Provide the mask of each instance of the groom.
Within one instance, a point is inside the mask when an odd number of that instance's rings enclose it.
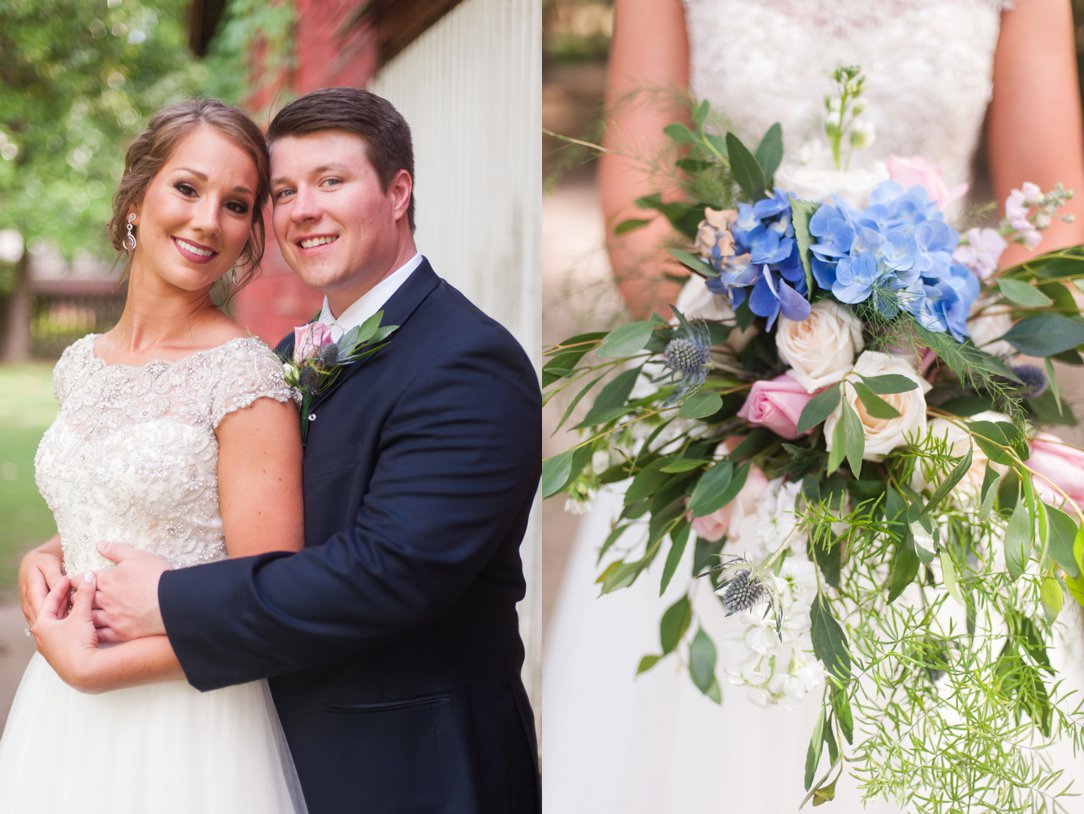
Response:
[[[533,715],[519,675],[524,655],[514,607],[525,591],[519,548],[536,490],[540,464],[540,395],[532,364],[512,337],[434,273],[414,245],[413,154],[408,124],[386,100],[365,91],[335,87],[310,93],[284,108],[271,123],[273,224],[283,256],[304,281],[327,295],[321,318],[336,337],[383,308],[383,323],[399,326],[386,347],[360,364],[345,367],[330,391],[317,396],[305,417],[304,483],[306,548],[296,555],[272,554],[165,572],[159,560],[121,545],[102,548],[119,566],[100,575],[98,600],[106,625],[126,637],[166,633],[191,685],[206,690],[268,677],[311,814],[360,811],[369,814],[523,814],[540,811]]]

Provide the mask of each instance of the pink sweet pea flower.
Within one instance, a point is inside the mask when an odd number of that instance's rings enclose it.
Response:
[[[968,189],[967,183],[949,189],[942,179],[939,166],[919,156],[904,157],[890,156],[886,164],[890,178],[898,183],[904,190],[917,186],[922,187],[928,195],[942,210],[965,195]]]
[[[790,440],[798,438],[797,423],[805,406],[812,397],[799,382],[788,374],[784,374],[774,379],[758,381],[754,383],[746,400],[737,415],[752,425],[765,427],[781,437]]]
[[[1064,507],[1066,500],[1064,496],[1054,488],[1055,486],[1067,495],[1070,501],[1079,509],[1084,509],[1084,451],[1067,444],[1051,433],[1040,433],[1031,441],[1031,454],[1026,464],[1035,474],[1033,482],[1042,499],[1055,506]]]
[[[320,322],[313,322],[294,328],[294,345],[293,360],[297,364],[314,356],[332,341],[329,327],[325,324]]]

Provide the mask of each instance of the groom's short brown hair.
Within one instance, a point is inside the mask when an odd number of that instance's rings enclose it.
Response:
[[[343,130],[358,136],[366,143],[368,158],[386,191],[397,173],[403,169],[414,179],[414,161],[411,135],[409,125],[395,107],[384,98],[365,90],[347,87],[334,87],[313,91],[288,104],[274,118],[267,130],[267,140],[272,143],[281,137],[298,136],[326,130]],[[407,212],[410,229],[414,232],[414,197],[412,192]]]

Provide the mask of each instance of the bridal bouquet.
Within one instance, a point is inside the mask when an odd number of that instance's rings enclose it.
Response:
[[[543,374],[548,399],[569,390],[563,424],[580,408],[582,441],[544,462],[543,491],[582,508],[604,484],[623,491],[623,508],[600,552],[598,581],[604,594],[643,579],[658,580],[660,594],[688,585],[661,613],[659,652],[645,655],[638,669],[649,670],[661,659],[681,659],[699,691],[721,703],[724,684],[742,687],[759,703],[791,705],[812,692],[822,699],[803,772],[814,805],[829,800],[844,769],[858,779],[866,797],[886,797],[925,812],[1055,810],[1068,784],[1046,761],[1044,745],[1084,741],[1081,697],[1069,691],[1051,658],[1059,640],[1079,640],[1084,587],[1084,452],[1062,443],[1049,427],[1076,423],[1053,378],[1053,360],[1080,365],[1084,325],[1075,296],[1084,273],[1084,247],[1053,252],[999,272],[999,254],[1013,241],[1033,246],[1070,193],[1024,185],[1010,196],[999,228],[954,229],[945,211],[965,190],[947,189],[923,158],[898,159],[859,170],[842,170],[843,155],[873,136],[860,119],[862,76],[856,67],[837,70],[838,94],[825,101],[834,171],[784,164],[780,126],[775,125],[753,151],[733,135],[710,132],[706,103],[695,109],[692,124],[670,126],[693,202],[678,204],[651,195],[637,204],[660,211],[685,238],[671,253],[693,273],[668,321],[658,317],[573,337],[548,349]]]

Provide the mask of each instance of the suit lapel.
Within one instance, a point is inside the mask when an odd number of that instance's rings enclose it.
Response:
[[[433,270],[427,259],[423,258],[422,262],[385,304],[382,309],[384,313],[382,320],[382,325],[397,325],[401,328],[424,300],[439,284],[440,280]],[[313,399],[312,406],[314,408],[327,399],[346,380],[367,364],[369,359],[343,367],[333,384]],[[396,331],[387,339],[392,347],[400,339],[400,331]],[[293,340],[292,335],[287,342],[292,353]],[[287,346],[286,339],[279,347]],[[377,351],[377,356],[386,351]]]

